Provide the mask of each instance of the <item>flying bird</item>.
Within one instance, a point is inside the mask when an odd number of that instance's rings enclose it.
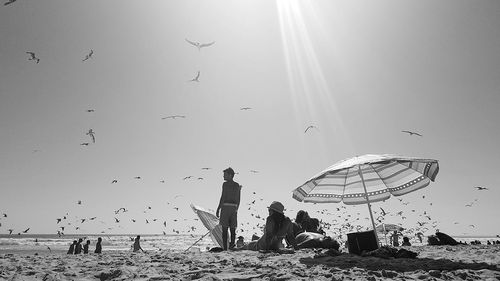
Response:
[[[250,107],[244,107],[240,108],[240,110],[249,110],[253,108]]]
[[[115,179],[111,182],[112,184],[117,183],[117,180]]]
[[[79,145],[84,146],[88,146],[90,144],[88,143],[82,143]]]
[[[479,190],[488,190],[488,188],[479,186],[475,186],[477,187],[473,187]]]
[[[181,115],[172,115],[170,116],[163,117],[161,118],[162,120],[169,119],[184,118],[187,116]]]
[[[259,173],[259,171],[255,170],[250,170],[251,173]]]
[[[13,229],[8,229],[9,233],[9,235],[11,235],[13,231]]]
[[[30,60],[36,61],[37,65],[39,63],[40,59],[35,56],[37,55],[33,52],[25,52],[30,55],[30,58],[27,59]]]
[[[189,82],[200,82],[199,79],[200,75],[200,71],[198,71],[196,77],[188,81]]]
[[[61,222],[61,219],[59,218],[55,219],[57,220],[57,224]]]
[[[312,125],[308,126],[305,130],[304,133],[308,133],[306,132],[310,129],[314,129],[312,128],[318,129],[316,126]]]
[[[204,43],[194,42],[187,39],[185,39],[186,41],[187,42],[192,45],[198,48],[199,52],[201,49],[201,48],[210,46],[214,44],[216,42],[214,41],[210,43]]]
[[[79,199],[77,202],[78,205],[81,205],[82,203],[81,199],[80,201]]]
[[[87,56],[81,61],[83,62],[91,58],[93,54],[94,53],[92,49],[91,49],[89,54],[85,55]]]
[[[405,130],[403,130],[400,132],[407,133],[411,136],[414,135],[422,137],[423,136],[419,133],[411,131]]]
[[[135,179],[141,179],[141,177],[140,176],[136,176],[136,177],[133,178]]]
[[[115,218],[115,223],[119,223],[121,221],[115,217],[114,220]]]
[[[31,228],[27,228],[27,229],[23,231],[23,233],[27,233],[30,229]]]
[[[192,178],[192,176],[187,176],[182,179],[185,180]]]
[[[204,167],[200,169],[204,170],[210,170],[212,168],[206,167]]]
[[[91,138],[94,144],[95,142],[95,134],[94,136],[95,132],[91,129],[89,129],[89,130],[86,134],[87,136],[88,134]]]
[[[89,113],[95,112],[95,110],[93,109],[89,109],[85,111]]]
[[[10,0],[4,3],[5,7],[6,6],[13,3],[17,1],[18,0]]]

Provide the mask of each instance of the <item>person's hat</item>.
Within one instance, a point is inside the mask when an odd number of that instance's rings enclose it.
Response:
[[[273,201],[269,207],[267,208],[270,209],[271,209],[279,213],[283,214],[284,210],[284,208],[283,204],[277,201]]]
[[[230,167],[228,167],[228,168],[223,171],[223,172],[227,172],[232,175],[234,176],[235,174],[234,170]]]

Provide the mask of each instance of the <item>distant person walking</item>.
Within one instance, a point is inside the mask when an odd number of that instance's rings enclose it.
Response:
[[[102,244],[101,246],[102,239],[103,238],[99,237],[96,245],[96,249],[95,249],[94,253],[99,254],[102,252]]]
[[[88,254],[89,250],[90,240],[87,240],[83,247],[83,252],[84,254]]]
[[[133,252],[136,252],[140,250],[143,252],[145,251],[141,248],[140,243],[140,235],[139,235],[135,238],[134,243],[132,247],[133,247]]]
[[[397,231],[394,231],[392,235],[390,236],[390,240],[391,244],[395,247],[398,247],[399,245],[399,235]]]
[[[74,255],[75,254],[81,254],[82,250],[82,246],[81,244],[83,241],[82,237],[81,239],[80,237],[75,247]]]
[[[225,181],[222,186],[222,192],[219,204],[217,208],[216,215],[220,220],[220,224],[222,228],[223,249],[227,251],[228,231],[228,227],[231,235],[230,239],[229,246],[230,250],[235,247],[237,220],[237,212],[239,207],[240,201],[241,187],[238,183],[233,180],[235,173],[233,169],[229,167],[223,171],[223,177]]]
[[[72,244],[70,246],[67,252],[67,254],[74,254],[75,247],[77,243],[77,242],[75,239]]]

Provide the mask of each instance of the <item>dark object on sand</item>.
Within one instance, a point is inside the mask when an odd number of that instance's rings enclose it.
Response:
[[[215,253],[224,251],[225,250],[221,247],[214,247],[210,249],[209,252],[211,252]]]
[[[428,236],[428,245],[452,245],[452,246],[456,245],[461,244],[454,239],[448,235],[444,233],[440,232],[436,232],[436,234],[434,235]]]
[[[348,247],[349,253],[360,255],[364,251],[372,251],[378,249],[378,246],[375,232],[372,229],[371,231],[359,232],[349,233],[347,234],[348,240]]]
[[[365,252],[361,255],[364,256],[369,256],[383,258],[387,259],[392,258],[411,258],[413,259],[417,257],[418,253],[414,252],[404,249],[398,249],[393,247],[387,246],[383,246],[378,249],[371,251]]]

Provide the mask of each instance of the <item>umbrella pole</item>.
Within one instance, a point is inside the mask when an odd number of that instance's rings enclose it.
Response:
[[[189,249],[195,245],[205,237],[209,234],[210,234],[211,231],[209,231],[205,234],[199,239],[195,242],[189,247],[185,250],[185,252],[189,250]]]
[[[376,229],[370,203],[369,198],[366,187],[365,183],[361,169],[360,164],[358,167],[358,172],[361,178],[364,189],[368,207],[372,224],[373,230],[375,235],[376,241],[378,246],[379,245],[379,241],[378,236],[376,232]]]

